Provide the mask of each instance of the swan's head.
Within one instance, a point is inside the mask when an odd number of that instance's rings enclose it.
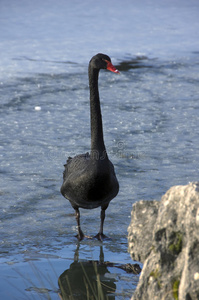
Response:
[[[112,64],[110,57],[104,54],[98,53],[97,55],[93,56],[91,60],[90,61],[90,65],[94,68],[99,70],[102,69],[106,69],[111,71],[115,73],[119,73],[119,72]]]

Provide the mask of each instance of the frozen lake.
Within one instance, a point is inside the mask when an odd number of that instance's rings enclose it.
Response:
[[[0,89],[1,93],[0,110],[0,197],[1,201],[0,220],[0,299],[58,299],[58,278],[66,270],[75,270],[73,264],[77,257],[85,262],[92,260],[99,260],[100,253],[104,253],[104,260],[119,264],[133,263],[127,251],[127,230],[130,220],[130,214],[133,203],[142,199],[146,200],[159,199],[171,186],[199,180],[198,168],[199,150],[199,1],[167,0],[163,3],[157,1],[101,1],[99,5],[92,1],[28,1],[1,0],[0,7]],[[120,185],[120,191],[117,197],[112,200],[107,210],[104,231],[113,240],[102,243],[91,240],[84,240],[79,244],[74,237],[76,233],[76,223],[73,210],[69,202],[59,192],[62,181],[63,166],[67,157],[89,151],[90,143],[89,97],[87,68],[90,58],[98,52],[106,53],[112,58],[112,62],[121,72],[120,76],[106,71],[101,71],[99,83],[105,142],[109,156],[114,165]],[[138,275],[131,275],[118,268],[108,267],[104,276],[114,287],[109,299],[129,299],[139,279]],[[82,228],[85,234],[95,235],[98,231],[100,222],[100,209],[90,210],[81,210],[81,218]]]

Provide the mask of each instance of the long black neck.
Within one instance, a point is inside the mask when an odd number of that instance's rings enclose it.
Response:
[[[91,126],[91,158],[96,159],[103,159],[107,157],[103,136],[103,131],[102,118],[100,104],[98,85],[99,70],[92,68],[89,64],[89,76],[90,98],[90,104]]]

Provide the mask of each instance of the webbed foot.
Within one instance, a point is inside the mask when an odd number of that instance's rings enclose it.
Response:
[[[78,230],[78,234],[75,236],[79,241],[83,240],[85,236],[82,230],[79,228]]]
[[[92,239],[92,237],[87,235],[84,235],[82,231],[80,231],[75,237],[80,241],[81,241],[85,238],[90,239]]]
[[[111,240],[109,237],[104,234],[99,232],[96,236],[93,237],[96,238],[100,241],[109,240]]]

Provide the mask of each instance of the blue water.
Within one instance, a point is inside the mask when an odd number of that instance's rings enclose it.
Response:
[[[98,259],[101,245],[98,241],[84,240],[79,246],[74,236],[76,232],[76,223],[73,210],[67,200],[62,197],[59,191],[62,181],[63,165],[68,157],[89,151],[90,144],[89,97],[87,68],[90,57],[99,52],[106,53],[112,58],[112,62],[121,71],[120,75],[101,70],[99,84],[103,119],[105,143],[110,157],[115,167],[120,186],[119,195],[112,201],[107,211],[104,230],[112,239],[103,243],[104,260],[116,263],[127,263],[132,262],[127,250],[127,230],[130,220],[130,214],[133,203],[142,199],[148,200],[159,199],[171,186],[199,180],[198,168],[199,154],[199,7],[198,1],[133,1],[102,1],[98,4],[92,1],[23,1],[1,0],[0,7],[0,90],[1,94],[0,109],[1,130],[0,135],[0,196],[1,200],[0,221],[0,293],[1,299],[58,299],[58,277],[73,263],[77,248],[80,260]],[[129,299],[140,277],[130,275],[119,269],[108,268],[116,283],[115,299]],[[98,232],[100,220],[100,209],[90,211],[81,210],[82,229],[86,234],[94,235]]]

